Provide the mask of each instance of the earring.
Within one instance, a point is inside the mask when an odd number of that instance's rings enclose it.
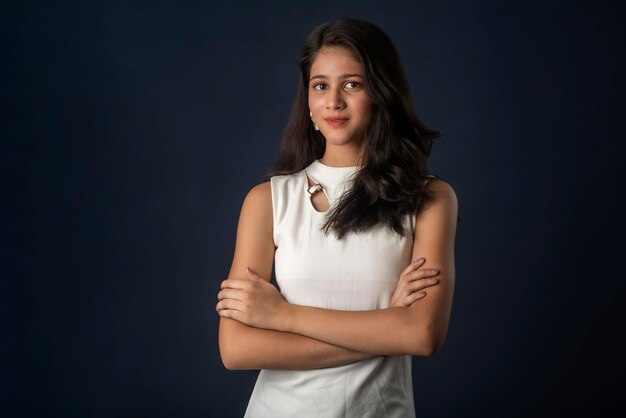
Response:
[[[319,128],[313,119],[313,116],[311,111],[310,113],[311,121],[313,122],[314,128],[317,131],[319,131]]]

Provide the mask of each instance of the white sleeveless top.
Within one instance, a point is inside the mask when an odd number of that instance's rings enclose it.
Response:
[[[305,169],[295,174],[271,177],[271,187],[273,211],[273,235],[275,246],[275,275],[282,294],[289,303],[338,310],[373,310],[387,307],[401,273],[411,261],[415,215],[406,215],[409,233],[403,238],[393,231],[380,227],[361,234],[349,233],[341,240],[337,240],[332,231],[327,236],[320,230],[326,212],[317,212],[311,203],[306,175],[322,186],[332,209],[343,191],[348,190],[359,167],[330,167],[316,160]],[[362,418],[415,417],[410,356],[378,357],[342,366],[303,371],[261,370],[249,402],[245,417],[254,418],[304,418],[308,417],[323,418],[347,417]]]

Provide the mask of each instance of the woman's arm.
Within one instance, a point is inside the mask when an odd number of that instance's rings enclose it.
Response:
[[[342,365],[369,358],[374,355],[344,348],[304,336],[290,333],[254,328],[228,318],[221,317],[220,321],[219,334],[219,346],[223,363],[227,369],[311,369]],[[234,256],[228,278],[246,278],[246,267],[249,266],[270,280],[275,248],[273,240],[273,226],[270,182],[265,182],[253,188],[245,198],[240,215]]]
[[[330,310],[287,304],[272,285],[262,280],[226,280],[221,287],[233,290],[235,295],[221,301],[220,315],[254,326],[299,334],[352,350],[374,354],[391,355],[407,354],[428,356],[433,354],[443,345],[448,326],[455,282],[454,245],[458,205],[455,193],[448,184],[440,180],[434,180],[429,183],[434,193],[434,201],[417,216],[413,254],[413,260],[419,255],[426,258],[425,268],[439,267],[439,284],[429,290],[428,298],[407,307],[395,307],[381,310],[356,312]]]

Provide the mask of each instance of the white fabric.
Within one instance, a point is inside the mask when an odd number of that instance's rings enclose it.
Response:
[[[271,177],[271,184],[274,224],[273,234],[275,246],[275,275],[282,294],[289,303],[339,310],[369,310],[387,307],[401,272],[411,261],[415,216],[405,216],[410,232],[404,239],[393,231],[381,227],[362,234],[350,233],[338,241],[332,232],[327,236],[320,229],[326,213],[314,210],[310,199],[306,174],[323,186],[332,208],[341,194],[350,187],[353,176],[359,171],[359,167],[330,167],[316,160],[299,173]],[[415,417],[410,356],[391,356],[374,358],[342,366],[303,371],[263,370],[259,373],[245,416],[249,418],[311,417],[320,418],[348,417],[361,418]]]

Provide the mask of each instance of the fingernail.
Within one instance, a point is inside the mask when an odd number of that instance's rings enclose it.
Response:
[[[433,273],[437,273],[438,271],[438,269],[430,269],[430,272]]]
[[[414,261],[414,263],[416,263],[424,261],[424,258],[422,258],[424,257],[420,258]]]
[[[426,292],[422,291],[418,292],[418,295],[423,296],[427,295],[426,294]]]
[[[437,282],[438,280],[438,278],[434,277],[432,278],[430,278],[429,281],[433,283]]]

